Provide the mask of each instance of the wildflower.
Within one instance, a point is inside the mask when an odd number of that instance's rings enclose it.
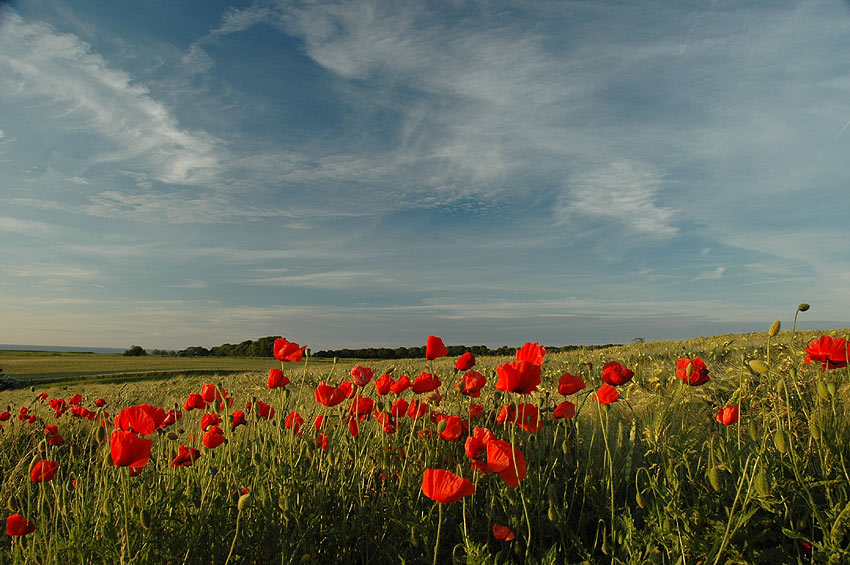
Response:
[[[478,419],[482,417],[484,413],[484,406],[479,404],[474,403],[470,403],[469,410],[469,415],[470,419]]]
[[[329,438],[328,434],[320,433],[317,439],[317,446],[323,451],[327,451],[329,442]]]
[[[222,418],[219,414],[210,412],[203,415],[201,421],[201,427],[202,431],[206,432],[210,427],[218,425],[222,422]]]
[[[634,374],[632,370],[615,361],[612,361],[607,363],[603,366],[602,377],[603,382],[613,386],[619,386],[625,384],[630,381]]]
[[[337,405],[344,401],[346,397],[345,391],[340,388],[333,387],[321,381],[315,390],[314,397],[317,402],[325,406],[330,407]]]
[[[412,387],[413,392],[419,394],[434,391],[442,384],[439,378],[434,374],[423,371],[413,382]]]
[[[553,413],[553,418],[557,420],[564,419],[570,419],[574,417],[576,412],[575,406],[572,402],[564,401],[556,407]]]
[[[95,405],[98,407],[104,407],[106,403],[106,400],[103,398],[97,398],[95,402]]]
[[[429,407],[427,403],[423,402],[419,402],[414,398],[409,404],[408,417],[412,419],[419,419],[428,413]]]
[[[358,365],[351,369],[351,376],[354,383],[358,386],[364,386],[369,383],[372,378],[374,374],[372,368],[363,367]]]
[[[184,405],[184,410],[188,411],[194,409],[205,409],[206,405],[206,401],[204,399],[200,394],[196,393],[190,393]]]
[[[71,405],[77,405],[81,403],[82,402],[82,398],[81,394],[77,393],[70,397],[67,402]]]
[[[390,390],[392,385],[394,384],[394,380],[389,373],[383,373],[379,379],[375,380],[375,386],[377,395],[380,396],[386,395]]]
[[[269,372],[267,383],[267,388],[272,389],[287,386],[291,381],[286,377],[284,375],[281,369],[272,368]]]
[[[300,347],[297,343],[289,342],[283,338],[279,338],[275,340],[273,348],[274,353],[274,357],[281,361],[287,361],[298,362],[302,360],[306,346]]]
[[[202,444],[209,449],[213,449],[219,446],[223,443],[227,441],[224,435],[224,433],[218,425],[215,425],[202,435]]]
[[[361,397],[352,402],[348,409],[352,414],[354,416],[361,418],[368,416],[374,409],[375,404],[372,399],[365,397]]]
[[[215,384],[208,383],[203,385],[200,393],[203,399],[206,403],[210,403],[214,402],[217,398],[220,399],[220,395],[217,390]]]
[[[3,411],[5,412],[0,413],[0,422],[7,421],[11,418],[11,414],[10,410]]]
[[[293,429],[295,433],[300,435],[302,427],[304,423],[304,419],[299,413],[295,412],[290,412],[286,417],[284,423],[285,427],[289,429]]]
[[[514,392],[521,394],[529,394],[537,390],[537,387],[540,383],[541,367],[531,362],[523,360],[519,360],[505,364],[501,364],[497,368],[498,380],[496,384],[496,389],[501,391]]]
[[[245,412],[241,410],[236,410],[231,415],[231,420],[230,424],[232,429],[234,429],[240,425],[247,425],[247,421],[245,419]]]
[[[142,404],[137,406],[130,406],[123,409],[115,419],[115,428],[121,430],[128,431],[132,431],[142,435],[148,435],[153,434],[166,418],[166,414],[164,410],[147,404]]]
[[[716,420],[726,426],[736,423],[739,418],[739,407],[736,405],[728,405],[718,410]]]
[[[487,464],[491,471],[495,472],[512,488],[517,488],[520,482],[525,478],[527,470],[527,465],[523,454],[517,447],[512,447],[509,442],[501,440],[491,439],[486,446]]]
[[[822,363],[822,370],[840,368],[847,366],[848,362],[848,344],[844,338],[834,338],[824,335],[819,338],[810,342],[809,347],[804,351],[808,355],[803,359],[806,364],[817,361]]]
[[[390,388],[390,391],[397,395],[399,395],[412,385],[410,378],[406,375],[402,375]]]
[[[709,371],[703,361],[698,357],[694,357],[693,360],[686,358],[681,358],[677,360],[677,364],[676,377],[682,380],[690,386],[696,386],[704,384],[710,380],[708,375]]]
[[[586,385],[581,377],[579,376],[568,373],[564,373],[559,379],[558,391],[561,395],[566,396],[573,394],[584,389]]]
[[[449,471],[441,469],[426,469],[423,474],[422,489],[423,494],[434,501],[444,504],[450,504],[474,493],[474,487],[471,480],[467,478],[462,478]]]
[[[434,336],[428,336],[426,346],[426,359],[430,361],[448,355],[448,351],[441,338]]]
[[[445,441],[455,441],[459,439],[461,435],[465,432],[468,425],[464,425],[465,423],[461,420],[460,416],[452,415],[446,419],[446,428],[439,434],[441,439]]]
[[[597,390],[596,395],[597,400],[602,404],[610,404],[617,401],[619,398],[619,393],[615,387],[607,383],[605,383]]]
[[[491,431],[486,428],[479,427],[475,427],[472,435],[467,438],[464,448],[467,456],[473,460],[478,459],[486,453],[486,447],[488,442],[495,437]]]
[[[461,381],[462,386],[460,388],[461,393],[472,398],[476,398],[480,397],[480,391],[486,384],[486,379],[482,374],[475,371],[470,371],[466,373]]]
[[[53,479],[59,466],[59,461],[39,460],[33,468],[30,474],[31,482],[44,482]]]
[[[7,535],[14,537],[21,537],[33,532],[36,528],[35,524],[27,520],[16,512],[7,518],[6,525]]]
[[[115,430],[110,437],[110,448],[111,456],[115,465],[121,467],[126,466],[132,469],[141,470],[148,462],[153,441],[150,439],[140,438],[136,433],[129,431]]]
[[[516,361],[527,361],[539,367],[541,366],[545,355],[545,348],[537,343],[539,342],[531,343],[526,342],[523,347],[517,350],[516,357]]]
[[[515,533],[507,526],[501,525],[494,523],[493,526],[493,533],[495,538],[500,541],[510,541],[515,539]]]
[[[258,400],[255,404],[255,408],[257,417],[266,419],[270,419],[274,417],[275,411],[271,406],[264,402]]]
[[[201,456],[201,452],[197,449],[190,447],[188,447],[181,441],[178,454],[170,465],[172,468],[179,467],[186,467],[190,466]]]
[[[470,369],[474,366],[476,361],[475,356],[471,352],[467,351],[460,357],[456,363],[456,370],[461,371],[466,371]]]
[[[343,381],[337,388],[343,391],[346,399],[349,399],[355,396],[356,390],[352,382],[348,381]]]

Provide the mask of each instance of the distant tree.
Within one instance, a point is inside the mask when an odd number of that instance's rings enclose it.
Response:
[[[640,344],[645,343],[645,339],[642,337],[636,337],[631,340],[633,343]]]
[[[145,349],[138,345],[132,345],[129,349],[124,351],[123,356],[144,356],[148,354]]]

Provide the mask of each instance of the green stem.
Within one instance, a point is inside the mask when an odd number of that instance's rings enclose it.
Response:
[[[434,548],[433,565],[436,565],[438,561],[437,562],[439,543],[441,530],[442,518],[442,504],[438,502],[438,525],[435,543]]]

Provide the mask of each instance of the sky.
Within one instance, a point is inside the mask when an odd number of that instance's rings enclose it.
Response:
[[[180,349],[279,335],[313,348],[422,345],[431,333],[452,344],[517,345],[529,340],[556,345],[685,338],[765,329],[777,318],[788,329],[799,301],[813,304],[801,318],[802,328],[850,328],[850,158],[850,5],[846,2],[651,2],[268,1],[246,2],[155,0],[132,4],[93,0],[33,1],[0,4],[0,343]]]

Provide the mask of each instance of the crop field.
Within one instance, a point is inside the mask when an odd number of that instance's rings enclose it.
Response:
[[[297,345],[279,339],[274,359],[129,358],[70,354],[39,364],[10,354],[0,356],[0,365],[7,374],[65,374],[70,380],[0,392],[0,491],[7,527],[0,562],[65,563],[704,563],[845,563],[850,561],[850,414],[848,408],[847,331],[781,332],[777,324],[763,332],[548,354],[539,344],[527,343],[512,357],[446,357],[440,338],[428,337],[428,360],[316,363]],[[212,375],[177,374],[155,380],[75,382],[76,372],[225,370],[210,363],[251,362],[238,372]]]

